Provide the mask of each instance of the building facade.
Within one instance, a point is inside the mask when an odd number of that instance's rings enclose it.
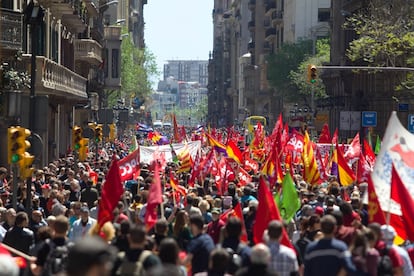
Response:
[[[31,150],[36,151],[35,166],[42,166],[59,157],[66,154],[71,147],[71,129],[75,124],[87,129],[88,123],[97,121],[97,113],[105,99],[105,89],[116,89],[120,87],[120,59],[121,31],[119,26],[104,26],[104,11],[116,2],[85,0],[64,1],[58,0],[43,0],[38,2],[26,1],[2,1],[0,27],[2,38],[0,56],[3,74],[1,92],[2,101],[0,135],[1,143],[6,143],[6,134],[8,126],[19,125],[30,129],[36,138]],[[14,70],[32,76],[33,67],[36,73],[33,80],[34,86],[30,89],[30,85],[15,88],[6,85],[8,73]],[[5,166],[7,161],[5,156],[1,154],[0,163]],[[30,98],[30,94],[35,94],[35,98]]]
[[[235,0],[233,1],[216,1],[213,12],[214,38],[213,52],[209,61],[209,119],[214,125],[223,126],[241,122],[247,115],[262,115],[268,117],[270,122],[274,122],[280,112],[285,112],[283,102],[276,96],[275,89],[269,86],[267,79],[267,59],[269,54],[276,53],[285,42],[295,42],[301,39],[315,39],[329,36],[329,26],[326,19],[330,16],[330,0],[289,1],[279,0]],[[221,117],[221,122],[217,119]]]
[[[179,81],[188,82],[198,82],[201,86],[206,87],[208,79],[208,61],[198,60],[168,60],[166,64],[164,64],[163,75],[165,80],[170,77],[171,77]]]

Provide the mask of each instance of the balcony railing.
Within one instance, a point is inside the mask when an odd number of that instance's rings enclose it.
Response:
[[[87,88],[87,80],[64,66],[57,63],[43,56],[36,56],[36,63],[37,72],[36,79],[36,93],[60,96],[67,98],[87,98],[86,90]],[[26,65],[27,70],[30,71],[30,66],[31,54],[23,54],[23,61]]]
[[[74,43],[75,59],[80,60],[84,60],[89,62],[93,64],[98,64],[102,63],[102,46],[96,41],[92,39],[78,39],[74,41]]]
[[[73,27],[79,32],[83,32],[86,27],[87,22],[88,18],[88,11],[85,5],[82,4],[82,1],[78,0],[49,0],[52,2],[50,6],[52,11],[54,15],[61,18],[63,23]]]
[[[119,26],[106,26],[108,27],[104,27],[104,39],[109,40],[120,40],[121,38],[121,27]]]
[[[1,9],[0,14],[0,44],[3,49],[17,50],[21,49],[22,45],[22,14],[18,12],[10,11],[5,9]]]

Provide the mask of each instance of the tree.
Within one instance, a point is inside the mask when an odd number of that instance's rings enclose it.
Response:
[[[399,67],[405,67],[414,65],[414,4],[412,1],[400,0],[386,1],[388,0],[371,0],[367,6],[351,16],[347,18],[344,27],[355,31],[357,38],[351,42],[346,54],[351,61],[361,64],[378,67],[386,66]],[[414,89],[414,79],[412,73],[401,72],[391,74],[399,79],[397,89]]]
[[[282,97],[288,97],[295,98],[297,94],[295,85],[291,82],[289,77],[292,70],[296,70],[301,62],[308,56],[312,54],[312,40],[301,40],[296,43],[284,43],[278,52],[274,54],[270,54],[267,59],[268,79],[270,86],[276,89],[276,92]]]
[[[326,37],[325,39],[318,39],[316,42],[316,54],[313,56],[306,56],[303,60],[299,65],[296,70],[292,70],[289,77],[298,90],[299,94],[304,95],[310,95],[311,89],[313,89],[316,97],[322,97],[326,96],[325,87],[320,76],[322,72],[319,68],[318,71],[318,77],[316,83],[312,84],[307,82],[307,68],[310,63],[317,66],[330,61],[330,45],[329,41]]]
[[[148,48],[137,48],[134,44],[132,38],[128,33],[126,29],[123,29],[124,38],[123,38],[121,46],[121,84],[120,95],[116,95],[112,94],[109,98],[110,105],[114,105],[119,98],[125,98],[128,102],[129,99],[138,98],[142,103],[148,100],[152,92],[152,84],[151,80],[158,76],[157,66],[155,61],[155,57]]]

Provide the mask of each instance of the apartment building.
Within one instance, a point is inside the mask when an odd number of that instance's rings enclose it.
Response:
[[[283,105],[281,101],[276,95],[275,90],[269,86],[267,79],[267,58],[269,54],[277,52],[284,42],[294,42],[300,39],[316,39],[320,37],[327,37],[330,33],[328,22],[330,10],[330,0],[311,0],[305,1],[297,0],[232,0],[222,1],[217,0],[214,4],[213,16],[214,32],[214,39],[213,52],[209,60],[209,108],[208,117],[212,124],[219,126],[223,126],[241,122],[248,115],[263,115],[269,118],[272,123],[283,110]]]
[[[179,81],[188,82],[198,82],[201,86],[206,87],[208,78],[208,61],[204,60],[168,60],[164,67],[163,72],[164,80],[171,77]]]
[[[11,88],[3,84],[1,88],[2,101],[0,135],[1,143],[5,144],[7,127],[11,125],[20,125],[31,129],[40,142],[40,151],[36,156],[38,165],[43,165],[67,153],[71,144],[70,135],[73,124],[87,127],[88,121],[95,121],[97,112],[105,103],[105,89],[120,89],[120,58],[121,26],[104,26],[104,11],[118,1],[75,0],[1,1],[0,33],[2,37],[0,47],[0,57],[3,68],[3,82],[5,73],[15,70],[30,75],[35,68],[34,90],[23,86]],[[6,165],[6,156],[0,155],[1,165]],[[30,93],[35,94],[35,105],[31,104]],[[34,105],[34,109],[28,108]]]

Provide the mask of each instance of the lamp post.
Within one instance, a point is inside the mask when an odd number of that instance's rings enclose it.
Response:
[[[36,108],[35,99],[36,70],[36,56],[38,49],[38,26],[42,23],[44,15],[44,11],[37,0],[32,0],[28,5],[25,10],[24,14],[25,24],[30,25],[31,39],[31,74],[30,87],[29,124],[29,128],[34,135],[35,117],[35,106]],[[32,196],[31,192],[32,180],[31,176],[26,179],[27,186],[26,207],[28,214],[31,210],[31,200]]]

